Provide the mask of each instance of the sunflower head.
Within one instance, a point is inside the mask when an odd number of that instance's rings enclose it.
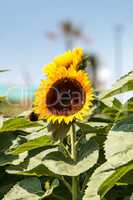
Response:
[[[70,50],[61,55],[54,58],[53,62],[49,64],[43,68],[43,72],[49,76],[52,76],[55,72],[57,70],[60,68],[65,68],[67,69],[72,68],[76,70],[79,68],[79,64],[80,64],[83,58],[83,49],[81,48],[75,48],[74,50],[70,51]]]
[[[50,76],[46,81],[42,81],[38,90],[35,95],[34,109],[35,113],[37,113],[40,119],[46,119],[53,122],[57,121],[59,123],[64,122],[68,124],[70,122],[77,119],[81,120],[88,114],[90,106],[91,106],[93,97],[93,92],[88,76],[85,71],[79,70],[78,71],[73,68],[62,68],[62,67],[55,71],[54,72],[54,76]]]

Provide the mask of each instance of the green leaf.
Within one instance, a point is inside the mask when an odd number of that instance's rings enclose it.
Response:
[[[9,132],[9,131],[24,130],[22,129],[33,127],[40,126],[40,124],[36,122],[30,122],[30,121],[23,118],[12,118],[14,119],[9,119],[5,121],[4,122],[2,128],[0,129],[0,133]]]
[[[81,123],[78,122],[76,123],[78,127],[79,126],[83,132],[84,133],[95,133],[100,134],[105,133],[109,125],[108,123],[100,122],[95,122]]]
[[[129,132],[133,132],[133,115],[126,115],[126,117],[125,118],[120,120],[115,124],[114,125],[112,128],[112,131],[116,131],[120,132],[118,131]]]
[[[93,120],[101,122],[112,123],[115,119],[116,116],[119,111],[120,110],[116,109],[113,105],[113,101],[114,103],[115,98],[112,98],[112,99],[106,102],[105,102],[98,100],[96,101],[96,105],[94,110],[93,113],[93,119],[92,117],[91,121]]]
[[[8,164],[17,165],[24,161],[24,160],[27,156],[27,152],[23,153],[18,155],[20,156],[15,156],[3,154],[0,154],[0,166],[3,166]]]
[[[41,164],[40,164],[34,168],[30,170],[27,170],[26,168],[28,164],[29,163],[25,162],[23,163],[19,166],[12,166],[8,167],[8,169],[6,171],[11,174],[14,174],[28,176],[35,176],[39,177],[46,176],[57,177],[57,175],[56,175],[50,171],[47,167]]]
[[[129,112],[133,112],[133,97],[129,99],[124,105],[125,111]]]
[[[57,148],[50,148],[52,149],[48,149],[40,152],[40,153],[38,152],[34,155],[26,158],[24,162],[19,165],[15,166],[10,166],[6,168],[6,172],[10,174],[29,175],[41,176],[43,175],[50,176],[54,176],[54,174],[49,170],[48,169],[43,163],[43,159],[46,155],[50,153],[50,152],[57,151]]]
[[[17,183],[15,182],[21,181],[19,180],[23,177],[17,176],[13,176],[8,174],[4,172],[4,168],[5,167],[1,167],[0,170],[0,198],[1,200],[6,193],[7,195],[7,192]],[[2,168],[3,168],[3,174],[2,172]]]
[[[113,103],[114,108],[119,111],[122,107],[122,104],[118,99],[114,98]]]
[[[100,187],[103,182],[115,172],[115,171],[112,167],[108,162],[105,162],[105,163],[101,165],[101,166],[97,168],[90,178],[88,182],[87,187],[85,191],[85,193],[83,197],[83,200],[101,200],[100,195],[98,193]]]
[[[56,174],[61,175],[73,176],[77,176],[82,173],[86,171],[94,165],[96,164],[98,157],[98,146],[94,139],[92,137],[90,140],[83,144],[81,148],[80,155],[76,156],[78,157],[78,160],[76,162],[70,159],[71,158],[67,158],[63,155],[64,154],[58,151],[54,152],[53,152],[47,155],[43,160],[43,164],[51,171]]]
[[[116,116],[115,121],[118,121],[123,119],[126,120],[124,119],[128,117],[126,116],[132,115],[133,117],[133,98],[131,98],[125,102],[121,107],[119,110],[118,114]]]
[[[103,182],[99,189],[98,193],[100,194],[101,198],[102,199],[109,190],[115,185],[118,180],[121,180],[119,179],[125,175],[125,174],[133,169],[133,163],[131,163],[127,165],[119,168],[117,169],[116,170],[112,175]]]
[[[133,134],[132,132],[124,134],[124,132],[115,132],[111,131],[109,134],[105,143],[105,154],[106,158],[110,164],[111,164],[115,167],[118,167],[123,165],[129,162],[133,159]]]
[[[4,134],[0,134],[0,152],[3,153],[4,153],[12,146],[13,142],[16,138],[17,137],[13,134],[9,134],[11,133],[7,134],[6,133],[6,138]]]
[[[9,152],[10,154],[17,155],[23,152],[32,150],[37,148],[49,146],[54,145],[52,140],[50,136],[46,135],[44,136],[42,136],[38,138],[30,140],[22,144],[16,148],[12,150],[12,148]]]
[[[42,199],[42,196],[44,192],[41,187],[41,183],[39,179],[37,178],[29,178],[25,179],[21,181],[16,183],[10,191],[5,195],[3,200],[23,200],[21,199],[26,200],[38,200]]]
[[[111,89],[104,93],[100,95],[100,98],[101,100],[107,98],[111,97],[117,94],[119,94],[133,90],[133,71],[130,72],[126,75],[122,77],[117,81],[116,82],[113,86],[112,89]]]
[[[19,144],[20,138],[19,138],[14,134],[9,134],[11,133],[7,134],[6,133],[6,137],[4,134],[0,134],[0,166],[5,166],[3,165],[11,164],[16,165],[24,161],[24,160],[27,156],[28,154],[27,152],[20,154],[17,156],[12,155],[8,155],[7,152],[10,148],[12,148],[17,145]]]
[[[112,129],[109,133],[105,142],[105,149],[104,147],[105,152],[105,156],[108,162],[115,167],[119,167],[126,164],[131,161],[133,160],[133,119],[132,115],[130,116],[129,116],[125,119],[120,121],[114,125]]]
[[[120,179],[117,183],[117,185],[126,185],[133,184],[133,170],[130,171]]]

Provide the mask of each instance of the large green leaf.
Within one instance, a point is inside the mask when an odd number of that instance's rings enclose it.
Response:
[[[3,125],[1,129],[0,128],[0,133],[3,133],[11,131],[22,130],[26,128],[34,127],[36,126],[40,126],[40,124],[36,122],[32,122],[26,119],[22,118],[12,118],[14,119],[9,119],[3,122]]]
[[[111,164],[115,167],[118,167],[123,165],[133,160],[133,134],[132,132],[124,134],[124,132],[119,132],[111,131],[109,134],[105,143],[105,154],[106,158],[110,164]]]
[[[4,196],[3,200],[38,200],[42,199],[42,194],[43,196],[44,192],[42,189],[40,180],[37,178],[28,178],[26,179],[25,179],[21,181],[16,183],[10,191]]]
[[[78,158],[77,161],[74,161],[69,158],[66,158],[61,152],[57,151],[58,152],[53,152],[49,154],[44,158],[43,163],[49,170],[56,174],[61,175],[73,176],[77,176],[82,173],[86,171],[94,165],[96,164],[98,157],[98,146],[94,139],[92,138],[88,141],[85,142],[87,143],[82,144],[82,147],[80,147],[80,151],[78,156],[76,157]]]
[[[16,148],[10,151],[11,154],[16,155],[17,155],[23,152],[28,151],[41,147],[49,146],[54,145],[54,144],[50,136],[46,135],[42,136],[38,138],[30,140],[20,145]]]
[[[133,163],[126,165],[117,169],[116,170],[112,175],[103,182],[99,189],[99,190],[98,194],[99,193],[101,197],[101,200],[109,190],[116,184],[118,180],[121,180],[119,179],[125,175],[125,174],[133,169]]]
[[[101,166],[97,168],[95,172],[93,173],[88,182],[87,187],[85,191],[85,193],[83,197],[83,200],[101,200],[100,195],[101,194],[98,194],[99,189],[102,183],[116,171],[112,168],[112,166],[107,162],[105,162],[105,163],[101,165]]]
[[[124,165],[133,160],[133,116],[131,115],[130,115],[125,119],[120,121],[114,125],[112,129],[109,133],[105,142],[105,154],[106,158],[110,164],[114,166],[114,167],[118,167]]]
[[[50,153],[50,152],[57,151],[57,148],[50,148],[52,149],[48,149],[40,152],[41,153],[37,152],[36,154],[25,159],[25,161],[19,165],[15,166],[11,166],[7,167],[6,171],[11,174],[28,175],[34,175],[39,176],[44,175],[49,176],[54,175],[43,163],[43,159],[46,155]]]
[[[104,92],[104,93],[100,95],[100,99],[102,99],[103,101],[103,99],[111,97],[117,94],[118,94],[126,92],[133,90],[133,71],[130,72],[126,75],[120,78],[120,79],[116,81],[112,87],[112,89],[111,89],[106,92]]]

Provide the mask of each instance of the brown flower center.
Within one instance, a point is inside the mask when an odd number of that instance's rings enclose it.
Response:
[[[51,112],[56,115],[64,115],[66,116],[71,115],[79,111],[83,106],[85,102],[85,92],[82,87],[80,83],[77,80],[68,78],[63,78],[54,83],[52,87],[49,90],[47,94],[46,100],[46,104],[50,112]]]

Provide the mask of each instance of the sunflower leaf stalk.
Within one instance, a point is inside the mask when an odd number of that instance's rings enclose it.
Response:
[[[71,156],[74,161],[76,161],[77,157],[76,146],[76,136],[75,125],[73,122],[72,126],[71,137]],[[72,200],[77,200],[78,194],[78,188],[77,177],[73,176],[72,179]]]

